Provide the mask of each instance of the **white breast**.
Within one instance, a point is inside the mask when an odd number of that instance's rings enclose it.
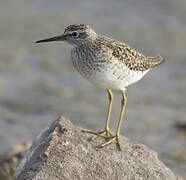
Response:
[[[116,59],[112,59],[108,61],[102,62],[101,63],[98,59],[96,62],[95,58],[93,61],[89,56],[87,59],[87,54],[83,53],[84,52],[79,52],[77,48],[73,48],[71,52],[71,56],[72,62],[76,70],[85,78],[91,82],[105,88],[109,88],[115,90],[124,90],[127,86],[136,82],[140,80],[148,71],[143,72],[137,71],[132,71],[121,62]]]

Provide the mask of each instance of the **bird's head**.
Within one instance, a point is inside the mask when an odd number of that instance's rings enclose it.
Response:
[[[66,41],[70,43],[71,44],[78,45],[85,42],[89,40],[93,40],[96,39],[97,35],[94,30],[91,29],[88,25],[80,24],[73,24],[75,25],[71,25],[66,28],[63,34],[58,36],[41,40],[37,41],[36,43],[48,42],[55,41]]]

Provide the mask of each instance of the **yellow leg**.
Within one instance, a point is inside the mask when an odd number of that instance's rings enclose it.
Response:
[[[93,140],[98,137],[110,137],[112,135],[110,131],[109,126],[111,114],[112,106],[114,97],[112,91],[109,89],[107,89],[108,96],[109,100],[109,103],[107,111],[107,119],[106,121],[104,130],[100,132],[95,132],[83,130],[83,132],[84,132],[95,135],[96,136],[94,136],[90,139]]]
[[[127,103],[127,99],[125,93],[125,91],[122,91],[122,95],[121,108],[119,119],[117,126],[116,133],[114,136],[108,137],[109,140],[105,143],[100,146],[103,147],[104,147],[110,144],[115,141],[116,141],[117,144],[119,149],[121,150],[121,148],[119,142],[119,138],[121,126],[124,114],[125,108]]]

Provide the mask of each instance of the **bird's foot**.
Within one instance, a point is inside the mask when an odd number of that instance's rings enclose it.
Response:
[[[102,148],[109,145],[114,142],[116,142],[116,144],[119,150],[121,151],[121,147],[119,141],[119,137],[120,136],[117,135],[113,136],[106,137],[104,138],[108,139],[108,141],[100,145],[101,149]]]
[[[109,130],[105,129],[105,130],[100,132],[96,132],[84,130],[82,130],[82,132],[89,133],[89,134],[93,134],[94,136],[89,139],[92,140],[93,140],[99,137],[107,138],[112,136],[112,134]]]

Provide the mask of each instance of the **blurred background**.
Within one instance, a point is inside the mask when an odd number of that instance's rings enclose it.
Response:
[[[186,5],[186,0],[137,0],[114,0],[78,0],[74,1],[70,0],[66,1],[62,0],[26,0],[0,0],[0,105],[0,153],[5,152],[11,144],[25,140],[32,140],[40,131],[48,126],[55,119],[61,114],[69,118],[76,124],[88,129],[101,130],[105,121],[107,100],[107,96],[104,90],[96,87],[85,80],[76,72],[72,66],[70,59],[70,45],[60,42],[40,44],[33,43],[37,40],[61,34],[69,24],[78,23],[83,23],[91,25],[96,31],[129,44],[136,49],[146,55],[156,55],[160,54],[166,58],[166,63],[156,68],[149,73],[139,82],[129,87],[127,92],[128,98],[128,102],[125,120],[122,130],[122,134],[147,145],[159,153],[159,158],[176,173],[186,177],[186,127],[186,82],[186,51],[185,47],[186,37],[186,23],[185,19]],[[114,128],[118,117],[120,101],[119,102],[120,95],[118,94],[115,100],[112,124]]]

